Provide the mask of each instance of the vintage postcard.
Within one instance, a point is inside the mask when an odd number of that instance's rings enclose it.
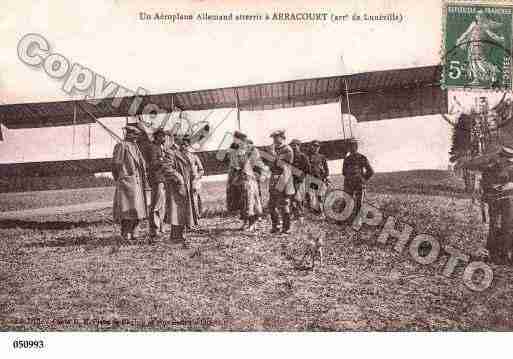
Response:
[[[25,332],[289,332],[402,332],[511,331],[513,327],[513,202],[512,3],[504,1],[323,1],[182,0],[41,2],[5,1],[0,19],[1,56],[0,77],[0,331],[18,334],[7,344],[12,351],[43,350],[48,343]]]

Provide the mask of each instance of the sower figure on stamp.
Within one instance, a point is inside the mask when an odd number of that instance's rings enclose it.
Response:
[[[269,186],[269,203],[268,205],[271,217],[272,226],[271,233],[277,233],[281,227],[282,233],[289,234],[291,225],[290,206],[291,196],[295,194],[292,176],[291,165],[294,159],[293,152],[290,146],[285,143],[285,131],[281,130],[276,130],[269,136],[273,138],[273,144],[270,148],[270,154],[274,157],[270,167],[271,175]],[[280,214],[281,216],[281,226],[280,225]]]
[[[140,129],[133,125],[128,125],[124,128],[125,132],[125,140],[117,143],[113,151],[112,170],[112,174],[116,184],[115,192],[113,202],[113,215],[115,223],[120,223],[121,227],[121,234],[124,240],[135,239],[135,230],[140,220],[145,219],[147,215],[146,195],[145,190],[148,185],[146,177],[146,167],[144,159],[136,143],[138,138],[142,133]]]
[[[157,129],[153,135],[154,139],[149,151],[149,179],[151,186],[151,200],[149,217],[150,233],[151,240],[155,239],[158,231],[161,235],[163,233],[166,208],[165,180],[163,166],[163,147],[166,135],[164,129]]]
[[[478,10],[475,16],[475,20],[471,23],[467,29],[456,41],[456,46],[462,46],[467,53],[467,57],[469,69],[469,75],[471,75],[471,85],[486,84],[494,84],[497,80],[500,71],[495,64],[488,60],[485,51],[485,46],[490,40],[499,43],[504,43],[504,37],[492,32],[496,29],[502,26],[502,24],[489,19],[482,10]]]
[[[326,188],[325,184],[328,180],[329,170],[326,157],[323,154],[319,153],[320,145],[320,141],[315,140],[311,143],[309,160],[310,164],[310,175],[322,182],[322,183],[311,181],[308,185],[308,192],[310,207],[314,212],[321,214],[323,207],[323,194]]]
[[[174,142],[173,136],[167,136],[167,142],[164,151],[163,159],[164,163],[164,175],[166,179],[166,197],[167,211],[166,220],[171,226],[170,240],[179,240],[183,242],[185,247],[185,230],[198,224],[197,212],[194,207],[194,202],[192,198],[192,187],[191,170],[189,162]]]
[[[354,198],[355,203],[353,215],[349,220],[355,219],[361,222],[360,211],[364,194],[366,182],[373,176],[374,171],[365,155],[358,153],[358,144],[356,139],[351,139],[349,143],[349,153],[343,161],[344,191]]]
[[[293,180],[295,191],[295,193],[292,199],[292,211],[297,220],[298,218],[301,224],[304,220],[304,204],[306,192],[305,181],[306,174],[310,174],[310,163],[308,157],[300,150],[301,142],[294,138],[290,143],[290,145],[293,150],[293,158],[294,156],[293,165]]]
[[[183,136],[182,141],[181,148],[182,152],[189,161],[191,169],[192,189],[192,195],[194,203],[195,208],[197,212],[196,216],[199,219],[202,213],[202,204],[200,192],[201,188],[201,179],[204,174],[204,169],[201,161],[197,154],[194,153],[191,148],[191,140],[189,136]]]

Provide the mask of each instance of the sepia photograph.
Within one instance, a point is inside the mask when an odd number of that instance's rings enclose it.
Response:
[[[401,333],[511,332],[513,328],[513,106],[511,62],[513,3],[505,1],[441,1],[383,0],[369,1],[137,0],[51,1],[7,0],[0,18],[0,280],[0,327],[11,353],[46,349],[50,337],[37,336],[52,332],[85,333],[237,333],[382,333],[386,337]]]

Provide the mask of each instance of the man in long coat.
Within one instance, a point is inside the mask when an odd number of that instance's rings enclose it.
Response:
[[[488,205],[489,229],[486,247],[491,260],[497,264],[513,263],[513,149],[505,146],[501,146],[493,150],[483,154],[461,160],[460,165],[463,170],[478,171],[482,173],[480,184],[482,192],[482,201]],[[486,221],[485,214],[482,221]]]
[[[166,195],[167,213],[166,220],[171,226],[170,240],[181,240],[185,243],[185,229],[195,227],[198,223],[197,213],[194,203],[192,193],[192,185],[191,168],[188,160],[174,142],[174,137],[170,134],[167,138],[168,142],[165,147],[163,158],[164,164],[163,169],[166,180]]]
[[[311,142],[309,157],[310,169],[310,175],[320,181],[312,181],[307,183],[308,189],[307,187],[310,208],[315,212],[322,213],[323,207],[323,197],[327,187],[326,183],[329,175],[329,170],[326,156],[320,153],[319,154],[320,147],[320,143],[317,139]]]
[[[146,177],[146,166],[142,155],[136,143],[138,137],[142,134],[141,130],[134,126],[129,125],[124,128],[125,132],[125,140],[117,143],[113,151],[112,170],[113,177],[116,183],[116,187],[113,202],[113,215],[115,223],[120,223],[121,227],[121,236],[126,240],[134,238],[134,233],[139,221],[147,217],[146,193],[145,190],[148,185]]]
[[[265,167],[258,151],[251,140],[247,139],[246,141],[241,143],[241,154],[238,158],[237,168],[240,168],[238,176],[241,189],[241,219],[243,220],[243,224],[240,230],[245,230],[246,228],[251,231],[255,231],[255,224],[257,220],[263,213],[262,203],[259,191],[257,175],[254,169],[264,170]]]
[[[293,151],[290,146],[285,143],[285,131],[281,130],[276,130],[269,136],[273,138],[273,144],[270,149],[270,153],[273,157],[273,161],[270,165],[271,175],[269,186],[269,201],[268,205],[271,217],[272,226],[271,233],[275,233],[279,231],[280,225],[280,214],[281,216],[281,227],[282,233],[286,234],[290,233],[291,226],[290,205],[291,198],[295,192],[293,183],[291,165],[293,161]]]
[[[166,135],[164,129],[157,129],[153,135],[154,141],[148,149],[149,162],[148,165],[149,181],[151,185],[151,201],[149,217],[150,231],[150,238],[153,239],[157,236],[157,232],[163,233],[163,229],[166,210],[165,196],[165,179],[163,169],[163,147]]]
[[[500,159],[490,161],[489,166],[483,170],[483,174],[481,183],[483,191],[483,201],[488,204],[489,211],[489,231],[486,247],[492,260],[497,263],[513,263],[513,164],[509,161]]]
[[[304,209],[303,203],[305,199],[306,194],[305,179],[306,175],[310,174],[310,163],[308,157],[300,150],[301,143],[298,139],[293,139],[290,143],[291,148],[293,149],[294,155],[293,168],[300,171],[293,173],[293,178],[295,193],[292,199],[292,211],[297,218],[303,224],[304,216]]]
[[[344,191],[354,199],[355,205],[351,220],[355,219],[359,222],[361,222],[360,213],[366,184],[374,174],[374,171],[369,162],[366,156],[358,152],[358,144],[356,139],[351,139],[349,143],[349,153],[345,158],[343,162]]]
[[[259,150],[251,139],[247,139],[246,143],[247,145],[247,149],[251,163],[252,163],[253,169],[257,183],[258,192],[258,196],[261,204],[264,205],[264,200],[262,192],[262,187],[269,178],[270,174],[269,168],[265,164],[265,162],[261,155]]]
[[[247,140],[247,136],[239,131],[235,131],[233,136],[234,140],[229,149],[227,158],[229,162],[228,167],[228,177],[226,191],[227,212],[235,212],[240,210],[242,206],[241,195],[242,188],[240,184],[239,175],[240,168],[238,166],[239,160],[243,153],[240,146]]]
[[[182,139],[181,149],[183,154],[189,161],[191,169],[191,173],[192,187],[191,185],[193,199],[195,208],[197,212],[197,218],[200,219],[202,212],[202,204],[200,192],[201,188],[201,180],[204,174],[204,170],[203,165],[198,155],[192,151],[191,146],[191,140],[189,136],[184,136]]]

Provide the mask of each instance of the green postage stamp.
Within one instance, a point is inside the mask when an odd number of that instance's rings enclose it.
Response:
[[[463,3],[450,3],[445,5],[444,11],[445,23],[443,63],[443,85],[449,88],[510,89],[511,89],[512,10],[512,6],[496,5],[487,5]]]

